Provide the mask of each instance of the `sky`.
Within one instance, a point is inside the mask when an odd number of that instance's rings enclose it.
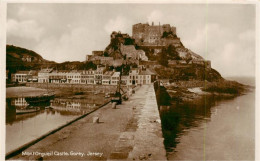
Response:
[[[256,36],[255,18],[256,12],[254,4],[90,4],[86,3],[82,4],[40,3],[9,3],[7,6],[7,44],[23,47],[34,51],[38,53],[44,58],[48,60],[53,60],[57,62],[72,61],[84,61],[87,55],[94,50],[104,50],[110,41],[110,34],[114,31],[119,31],[132,35],[132,25],[138,23],[160,24],[169,24],[177,28],[177,33],[185,47],[211,61],[212,67],[220,72],[222,76],[255,76],[255,42]]]

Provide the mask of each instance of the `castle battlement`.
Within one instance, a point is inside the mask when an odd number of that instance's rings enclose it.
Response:
[[[162,40],[164,32],[171,33],[172,35],[176,35],[176,27],[172,26],[169,25],[171,24],[167,24],[159,25],[161,24],[156,25],[155,26],[153,22],[151,26],[147,23],[145,24],[139,23],[132,26],[132,36],[135,40],[137,44],[142,45],[165,45],[165,41]]]

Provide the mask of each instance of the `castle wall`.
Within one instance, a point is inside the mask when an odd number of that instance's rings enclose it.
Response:
[[[176,34],[176,27],[172,27],[168,24],[160,25],[153,26],[155,25],[150,26],[149,24],[142,24],[141,23],[133,25],[132,31],[133,35],[132,36],[135,40],[138,45],[143,45],[147,46],[152,45],[150,46],[161,45],[167,45],[167,44],[164,39],[163,41],[162,38],[163,32],[173,32],[173,34]],[[177,40],[172,40],[175,41]]]
[[[92,55],[97,56],[103,56],[104,51],[92,51]]]

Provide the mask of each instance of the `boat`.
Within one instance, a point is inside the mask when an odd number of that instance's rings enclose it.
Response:
[[[27,97],[25,98],[26,102],[30,105],[36,105],[48,103],[50,102],[50,100],[54,99],[55,95],[56,94],[44,93],[46,94],[35,96]]]
[[[35,107],[31,108],[19,109],[16,109],[16,114],[23,114],[36,112],[40,111],[40,107]]]
[[[48,87],[48,83],[49,83],[47,80],[47,92],[41,95],[33,96],[25,97],[26,102],[30,105],[35,106],[46,106],[50,105],[50,100],[54,99],[55,95],[54,93],[50,92],[49,93]]]

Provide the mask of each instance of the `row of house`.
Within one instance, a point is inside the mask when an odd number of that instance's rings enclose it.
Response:
[[[112,71],[106,71],[105,67],[99,67],[95,70],[71,70],[73,71],[61,70],[57,71],[49,68],[40,70],[39,72],[33,71],[19,71],[12,75],[12,81],[20,83],[32,82],[45,83],[56,83],[79,84],[85,84],[114,85],[118,85],[121,76],[121,84],[126,85],[150,84],[156,80],[156,73],[149,69],[141,70],[143,69],[135,68],[130,70],[128,75],[120,75],[120,72]]]

